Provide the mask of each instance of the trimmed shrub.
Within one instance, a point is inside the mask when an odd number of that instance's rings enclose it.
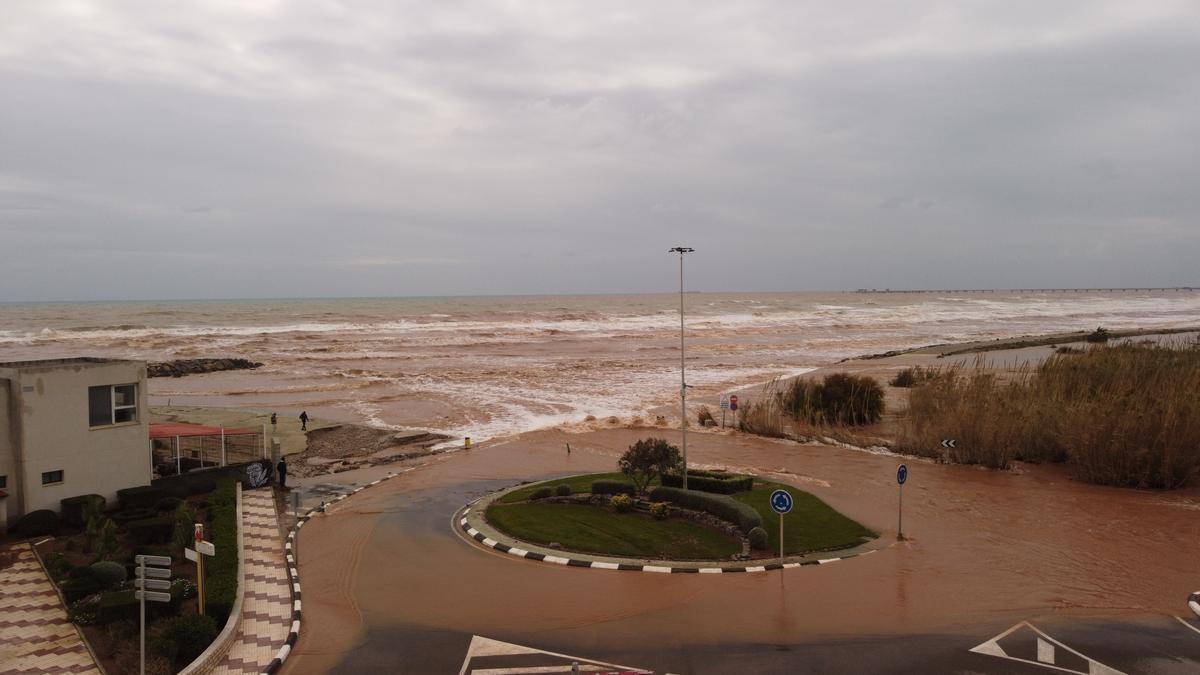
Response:
[[[688,485],[689,489],[720,494],[732,494],[752,489],[754,477],[750,475],[696,470],[688,470]],[[664,474],[661,479],[662,485],[670,487],[682,488],[682,475],[676,474]]]
[[[591,483],[591,490],[592,494],[605,495],[612,495],[623,494],[632,496],[636,493],[636,489],[634,485],[627,482],[616,480],[598,480]]]
[[[110,516],[112,520],[119,525],[123,525],[135,521],[155,517],[158,513],[150,508],[132,508],[119,511]]]
[[[60,553],[56,552],[52,552],[45,558],[46,566],[52,578],[56,580],[60,580],[65,579],[72,568],[71,563]]]
[[[97,512],[103,512],[106,505],[106,500],[104,496],[96,494],[87,494],[60,500],[60,514],[63,522],[73,527],[83,527],[86,523],[87,505],[91,504],[93,509]]]
[[[694,490],[685,490],[669,487],[657,487],[651,491],[650,498],[654,501],[667,501],[684,508],[706,512],[734,524],[743,532],[748,532],[755,527],[761,527],[763,523],[760,515],[751,507],[730,497]]]
[[[649,511],[652,517],[658,520],[663,520],[669,517],[670,513],[669,503],[665,502],[655,502],[650,505]]]
[[[117,490],[117,493],[121,509],[126,510],[133,508],[152,509],[162,499],[169,496],[166,490],[160,487],[148,485]]]
[[[554,492],[550,487],[542,487],[535,490],[530,496],[530,500],[541,500],[553,496]]]
[[[156,633],[153,645],[156,652],[179,663],[188,664],[197,657],[212,643],[218,632],[217,625],[212,616],[189,614],[163,620],[156,627]]]
[[[102,590],[103,586],[90,572],[84,576],[70,577],[60,585],[60,589],[63,593],[64,599],[68,605],[72,604],[83,598],[96,593]],[[76,568],[79,569],[88,570],[88,567]]]
[[[554,488],[554,495],[562,497],[569,496],[572,494],[572,490],[570,486],[566,484],[560,484]]]
[[[209,497],[209,538],[216,546],[216,555],[210,558],[206,566],[206,614],[214,619],[219,626],[224,624],[232,608],[237,588],[237,537],[238,527],[236,511],[236,495],[237,481],[232,479],[221,479]]]
[[[127,526],[130,535],[135,542],[142,544],[161,544],[170,541],[175,525],[175,520],[173,516],[160,516],[130,522]]]
[[[183,499],[176,497],[165,497],[157,502],[154,507],[155,512],[173,512],[183,503]]]
[[[618,494],[611,497],[610,502],[617,513],[625,513],[631,510],[633,505],[633,501],[632,497],[626,494]]]
[[[1095,331],[1086,337],[1086,341],[1090,343],[1106,343],[1111,337],[1110,331],[1102,327],[1098,327]]]
[[[125,581],[126,579],[126,571],[124,566],[118,563],[109,561],[99,561],[90,566],[92,576],[102,585],[110,588]]]
[[[752,548],[758,550],[765,550],[768,545],[768,535],[765,529],[761,527],[753,527],[747,534],[749,542]]]
[[[134,597],[134,591],[128,590],[126,591],[112,591],[102,594],[96,606],[96,622],[102,624],[120,620],[138,620],[140,602]],[[148,615],[152,610],[152,605],[159,605],[160,603],[148,603],[147,608]]]
[[[45,509],[28,512],[17,521],[15,529],[21,536],[29,538],[53,534],[58,531],[60,524],[59,516],[54,511]]]
[[[197,517],[195,513],[187,502],[181,501],[172,516],[174,520],[174,527],[172,537],[172,543],[177,547],[181,549],[190,545],[194,540],[194,527]]]

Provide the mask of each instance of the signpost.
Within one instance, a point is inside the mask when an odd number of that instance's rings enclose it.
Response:
[[[898,467],[897,474],[897,481],[899,488],[898,532],[898,539],[903,539],[902,522],[903,486],[907,479],[908,471],[906,465],[902,464]]]
[[[729,395],[723,394],[720,398],[720,406],[722,410],[722,416],[721,427],[725,429],[726,423],[726,413],[730,408],[731,403]]]
[[[169,556],[138,555],[134,558],[137,565],[135,572],[135,598],[139,600],[140,626],[140,672],[144,675],[145,671],[145,601],[162,602],[171,602],[171,596],[169,592],[170,586],[170,567],[172,560]]]
[[[184,552],[186,559],[197,564],[197,587],[198,609],[199,614],[203,615],[205,611],[205,571],[204,556],[215,556],[215,548],[214,544],[204,539],[203,524],[198,523],[194,524],[194,549],[185,547]]]
[[[738,409],[738,395],[730,395],[729,399],[730,409],[733,413],[733,424],[736,429],[737,421],[737,416],[736,412]]]
[[[782,563],[784,556],[784,515],[790,512],[793,506],[793,499],[791,494],[785,490],[781,489],[777,489],[771,494],[770,503],[773,510],[780,515],[780,533],[779,537],[780,543],[780,562]]]

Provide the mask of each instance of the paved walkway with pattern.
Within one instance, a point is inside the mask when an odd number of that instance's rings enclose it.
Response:
[[[292,622],[292,600],[279,530],[279,523],[271,488],[267,487],[243,492],[242,498],[245,558],[245,573],[246,587],[243,600],[241,629],[229,652],[212,672],[219,674],[261,673],[270,663],[287,638]]]
[[[96,673],[100,672],[75,628],[67,620],[67,615],[53,586],[27,542],[0,551],[0,557],[12,560],[12,564],[0,569],[0,674]]]

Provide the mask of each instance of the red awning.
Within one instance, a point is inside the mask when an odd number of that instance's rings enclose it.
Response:
[[[185,423],[150,423],[150,438],[154,439],[161,438],[206,436],[221,436],[223,431],[224,436],[258,434],[262,433],[262,429],[244,428],[226,428]]]

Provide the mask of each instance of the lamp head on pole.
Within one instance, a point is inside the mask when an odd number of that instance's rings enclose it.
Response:
[[[694,249],[689,247],[675,247],[668,250],[668,252],[677,252],[681,254],[687,253],[694,252]]]

